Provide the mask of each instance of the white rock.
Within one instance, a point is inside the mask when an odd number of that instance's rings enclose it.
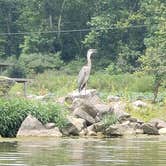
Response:
[[[140,107],[138,108],[147,107],[147,103],[144,102],[140,100],[138,100],[132,103],[134,107]]]
[[[166,135],[166,128],[163,128],[159,129],[159,134],[162,135]]]
[[[118,96],[113,96],[111,95],[107,97],[108,102],[116,102],[120,101],[120,97]]]

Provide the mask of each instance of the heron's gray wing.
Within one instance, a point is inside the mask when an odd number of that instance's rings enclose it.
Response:
[[[83,66],[79,73],[78,78],[78,86],[79,88],[81,84],[82,85],[84,82],[86,75],[86,66]]]
[[[90,67],[88,66],[83,66],[80,72],[79,71],[78,80],[78,87],[79,89],[83,87],[87,82],[90,74]]]

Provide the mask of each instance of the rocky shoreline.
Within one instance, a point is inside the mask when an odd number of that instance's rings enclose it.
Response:
[[[28,136],[51,136],[56,137],[69,136],[92,137],[116,137],[130,135],[138,135],[142,134],[155,135],[162,135],[166,134],[166,122],[162,120],[158,119],[153,119],[149,122],[146,123],[136,118],[131,116],[130,114],[126,112],[126,103],[120,100],[119,96],[108,96],[108,103],[103,102],[99,97],[96,90],[86,90],[86,92],[79,93],[76,91],[71,93],[65,97],[58,99],[57,103],[63,104],[67,103],[70,114],[67,117],[67,121],[66,125],[59,129],[54,123],[48,123],[44,125],[38,120],[34,117],[30,115],[23,121],[21,126],[17,133],[17,137]],[[133,101],[133,106],[136,109],[140,107],[146,107],[148,104],[143,102],[139,100],[134,102]]]

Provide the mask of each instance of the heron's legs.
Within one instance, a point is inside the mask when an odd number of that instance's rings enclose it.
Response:
[[[85,85],[85,95],[86,95],[87,83]]]

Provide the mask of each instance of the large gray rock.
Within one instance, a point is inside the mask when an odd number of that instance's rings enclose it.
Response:
[[[80,132],[76,127],[76,126],[71,123],[72,122],[67,122],[69,123],[64,127],[61,129],[61,133],[62,131],[63,135],[68,136],[72,135],[73,136],[78,136]]]
[[[61,137],[62,135],[62,134],[59,130],[59,129],[55,127],[56,128],[46,129],[45,127],[41,122],[34,117],[30,115],[28,115],[26,119],[22,122],[21,126],[18,131],[17,134],[17,136],[48,136]]]
[[[159,133],[157,128],[153,125],[149,123],[144,123],[142,126],[142,127],[144,134],[153,135],[158,135]]]
[[[110,110],[115,113],[115,114],[119,121],[124,121],[128,120],[128,117],[129,119],[131,115],[125,111],[126,109],[126,103],[122,102],[115,102],[111,104]]]
[[[120,136],[127,135],[136,134],[136,131],[134,130],[135,129],[129,126],[129,122],[126,123],[126,122],[122,124],[115,124],[108,127],[105,131],[106,135],[111,136]]]
[[[80,118],[76,118],[72,116],[68,116],[67,118],[70,123],[71,123],[77,128],[79,132],[85,128],[86,126],[86,121],[84,119]]]
[[[18,133],[22,131],[29,130],[29,131],[32,130],[40,130],[45,129],[44,125],[37,119],[31,115],[28,115],[22,123],[20,128],[19,129]]]
[[[64,135],[68,136],[72,135],[74,136],[78,136],[82,130],[84,130],[86,127],[86,122],[85,120],[81,118],[77,118],[72,116],[68,116],[67,119],[68,122],[66,126],[64,126],[61,130]]]
[[[101,120],[104,115],[108,114],[113,112],[113,111],[110,106],[110,105],[102,103],[103,104],[96,104],[95,107],[97,111],[97,114],[100,119]]]
[[[88,113],[88,114],[94,118],[95,118],[98,112],[99,111],[95,108],[94,104],[93,104],[87,99],[75,99],[73,102],[72,106],[72,110],[74,110],[80,108],[84,111]]]
[[[80,118],[84,119],[86,121],[87,125],[95,123],[95,118],[94,118],[89,114],[85,111],[83,111],[85,110],[79,107],[75,109],[73,113],[74,116]]]

